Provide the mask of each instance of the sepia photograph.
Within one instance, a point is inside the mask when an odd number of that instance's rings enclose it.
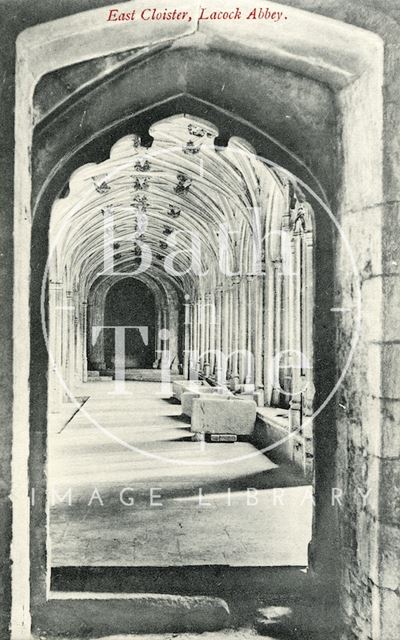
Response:
[[[169,0],[158,5],[143,0],[0,0],[0,162],[1,267],[0,378],[0,640],[399,640],[400,631],[400,0],[284,0],[280,2]]]

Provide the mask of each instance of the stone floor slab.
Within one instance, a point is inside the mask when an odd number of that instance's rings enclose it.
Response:
[[[49,435],[49,484],[56,492],[50,516],[51,557],[53,566],[180,566],[205,564],[239,566],[304,566],[307,562],[307,545],[311,536],[311,505],[303,479],[290,469],[279,467],[247,442],[225,443],[191,442],[190,426],[180,418],[181,407],[167,401],[171,394],[161,394],[158,383],[127,382],[126,389],[131,395],[113,397],[113,383],[88,383],[76,391],[79,396],[91,397],[61,432],[54,418]],[[60,499],[71,489],[71,505]]]

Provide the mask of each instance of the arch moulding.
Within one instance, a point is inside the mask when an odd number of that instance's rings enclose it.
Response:
[[[49,629],[55,624],[60,632],[60,616],[71,624],[82,616],[90,602],[91,617],[101,623],[109,613],[104,601],[105,594],[90,595],[90,600],[83,594],[51,595],[48,574],[32,577],[30,567],[29,493],[30,411],[29,369],[30,365],[30,314],[29,299],[31,227],[31,149],[34,125],[33,97],[36,84],[43,75],[62,67],[109,54],[167,43],[175,47],[195,46],[204,47],[211,46],[251,57],[315,79],[330,86],[335,93],[341,120],[341,145],[343,160],[340,176],[339,218],[347,211],[382,202],[381,150],[382,130],[382,108],[381,99],[383,47],[378,35],[344,23],[290,7],[269,3],[270,10],[283,10],[287,16],[284,28],[272,28],[262,21],[234,24],[227,30],[223,22],[199,22],[196,18],[189,22],[134,22],[115,24],[106,21],[109,7],[92,10],[30,28],[20,34],[17,41],[15,130],[16,146],[15,156],[14,283],[14,385],[13,446],[13,604],[12,623],[14,637],[20,640],[30,637],[32,591],[44,594],[32,600]],[[124,617],[127,625],[140,608],[137,595],[126,596],[117,598],[120,626],[114,633],[124,632]],[[177,0],[172,7],[186,9],[191,7],[193,17],[198,13],[197,2]],[[241,6],[244,11],[254,8],[248,0],[244,0]],[[229,2],[225,0],[219,3],[221,9],[230,8]],[[339,276],[343,267],[338,256],[337,269]],[[375,243],[380,245],[380,233],[377,227]],[[140,0],[135,5],[139,11],[145,4]],[[43,530],[34,535],[46,535],[44,523]],[[30,585],[34,578],[39,584]]]

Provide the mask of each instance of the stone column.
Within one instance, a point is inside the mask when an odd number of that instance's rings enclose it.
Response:
[[[87,383],[87,303],[82,301],[81,320],[81,324],[82,346],[81,352],[82,366],[81,368],[82,372],[82,381]]]
[[[91,320],[92,316],[92,306],[88,299],[86,310],[86,334],[87,356],[87,370],[90,370],[91,366],[92,350],[92,324]]]
[[[313,348],[313,320],[314,298],[314,281],[313,254],[314,248],[312,231],[308,231],[304,235],[304,281],[302,285],[304,315],[303,340],[303,347],[307,362],[303,363],[307,366],[303,372],[306,383],[306,387],[303,396],[303,413],[306,419],[303,423],[303,432],[305,448],[305,470],[308,471],[312,469],[313,451],[313,425],[311,420],[306,418],[313,415],[314,407],[314,397],[315,393],[313,363],[314,359]]]
[[[281,372],[281,386],[287,394],[282,399],[287,406],[289,401],[291,386],[291,380],[292,374],[290,366],[289,348],[290,332],[290,317],[289,310],[290,304],[289,300],[290,290],[290,281],[295,275],[282,274],[281,283],[282,298],[281,327],[281,351],[285,352],[281,360],[282,371]]]
[[[192,306],[190,302],[186,301],[184,305],[184,353],[183,370],[183,374],[186,378],[190,378],[189,377],[190,355],[192,350],[191,339],[192,338],[191,334],[192,310]]]
[[[161,353],[160,364],[161,368],[169,368],[171,361],[170,362],[169,344],[169,340],[165,338],[164,334],[163,330],[168,329],[168,314],[167,310],[163,307],[161,311],[161,333],[163,337],[161,337],[161,347],[160,349]]]
[[[215,349],[216,353],[215,366],[215,377],[217,382],[221,383],[222,379],[223,367],[221,360],[222,340],[221,341],[222,325],[222,292],[221,287],[217,287],[215,294]]]
[[[178,365],[178,342],[179,320],[179,311],[176,304],[170,309],[169,318],[169,345],[171,368],[172,373],[178,373],[179,370]]]
[[[247,349],[249,362],[246,363],[246,378],[245,383],[254,385],[254,373],[255,351],[255,321],[257,310],[254,283],[254,276],[251,275],[246,276],[247,294],[246,307],[247,305]]]
[[[240,287],[239,306],[239,345],[238,347],[240,351],[238,367],[239,371],[239,383],[245,384],[247,363],[247,356],[244,355],[247,350],[247,284],[246,277],[242,275],[239,286]]]
[[[209,354],[210,346],[210,310],[211,294],[208,292],[204,294],[204,310],[203,319],[204,341],[203,373],[208,377],[210,374],[210,352]]]
[[[192,320],[191,331],[192,335],[191,348],[191,375],[194,376],[198,369],[199,349],[199,336],[198,313],[198,303],[197,299],[195,299],[192,306]]]
[[[282,372],[282,381],[281,385],[285,392],[286,392],[282,399],[287,407],[289,405],[290,395],[292,384],[292,372],[290,364],[291,317],[291,305],[290,301],[291,291],[291,281],[298,276],[293,263],[293,258],[291,220],[291,211],[289,201],[284,214],[282,217],[282,231],[283,235],[282,252],[282,274],[281,278],[282,284],[282,302],[281,325],[281,350],[285,352],[281,366],[286,367]]]
[[[272,393],[273,385],[272,374],[274,351],[274,321],[275,309],[274,282],[274,269],[272,264],[268,264],[264,286],[264,303],[265,307],[264,318],[264,385],[265,401],[267,405],[271,405],[272,401]]]
[[[49,286],[49,368],[50,375],[49,386],[49,410],[53,413],[58,413],[60,409],[60,405],[62,401],[63,391],[59,377],[62,375],[62,325],[63,287],[61,282],[54,282],[50,281]]]
[[[302,319],[301,291],[302,285],[300,276],[301,272],[301,235],[297,231],[293,238],[293,259],[294,273],[298,275],[292,277],[292,292],[291,309],[292,326],[291,330],[292,342],[291,353],[292,351],[292,393],[290,403],[289,417],[290,431],[298,433],[291,440],[293,458],[297,463],[304,464],[304,448],[302,445],[302,434],[301,430],[302,416],[302,398],[299,392],[301,385],[301,380],[300,359],[298,353],[301,353],[302,349],[301,331]]]
[[[206,330],[205,323],[205,311],[204,302],[205,304],[204,294],[201,294],[198,304],[198,315],[199,337],[199,370],[203,370],[205,358],[204,354],[206,345],[206,341],[205,334]]]
[[[97,334],[97,338],[94,345],[92,339],[90,345],[90,366],[95,370],[102,370],[106,369],[106,365],[104,351],[104,329],[101,329]],[[104,308],[102,304],[99,304],[98,296],[94,296],[90,309],[91,313],[89,319],[91,337],[93,334],[93,326],[102,327],[104,324]]]
[[[256,276],[255,289],[256,324],[255,329],[255,364],[254,381],[256,390],[263,393],[263,362],[264,358],[263,331],[264,309],[264,275]],[[262,398],[262,404],[264,404],[264,400]]]
[[[74,383],[75,351],[75,315],[74,296],[72,291],[67,291],[66,296],[66,303],[63,315],[65,319],[66,348],[65,369],[65,380],[69,391],[72,391]]]
[[[232,378],[231,386],[232,390],[237,390],[239,383],[238,356],[239,340],[239,288],[240,280],[236,276],[233,281],[231,294],[232,298],[232,337],[231,348],[232,352],[231,363],[231,380]]]
[[[232,350],[233,314],[233,307],[232,303],[233,299],[232,282],[228,281],[226,290],[227,320],[227,330],[226,351],[227,367],[226,365],[227,375],[227,379],[231,377],[232,367],[232,362],[229,356]]]
[[[162,327],[162,313],[161,308],[162,307],[158,306],[156,311],[155,330],[155,355],[153,363],[153,369],[158,369],[160,364],[161,358],[162,344],[161,342],[160,331]]]
[[[216,297],[214,293],[210,293],[209,300],[209,312],[208,316],[209,320],[209,348],[210,352],[209,356],[210,370],[211,375],[214,375],[215,365],[216,336]]]
[[[273,331],[273,357],[275,365],[274,366],[274,380],[272,392],[272,404],[278,406],[280,402],[280,395],[279,387],[280,371],[278,371],[278,359],[281,349],[281,320],[282,312],[281,308],[282,302],[282,287],[281,264],[280,260],[274,263],[273,277],[274,295]]]
[[[82,344],[81,321],[81,305],[78,291],[74,296],[74,305],[75,309],[74,318],[74,343],[75,347],[74,356],[74,382],[82,382],[82,362],[81,358],[82,354]]]
[[[225,287],[221,293],[221,349],[222,353],[221,370],[221,383],[225,385],[227,377],[227,359],[230,348],[229,340],[230,336],[230,291],[225,283]]]

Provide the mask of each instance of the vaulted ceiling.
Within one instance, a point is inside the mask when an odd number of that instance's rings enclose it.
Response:
[[[182,114],[164,119],[150,127],[149,133],[154,140],[149,148],[144,146],[136,133],[124,137],[114,144],[107,159],[99,164],[86,164],[74,172],[70,179],[68,195],[55,201],[51,216],[50,251],[54,258],[51,273],[59,279],[68,278],[68,288],[79,288],[86,295],[92,285],[105,270],[123,274],[148,271],[148,277],[171,280],[180,291],[190,291],[206,280],[209,287],[217,285],[221,243],[226,238],[228,269],[234,270],[249,259],[249,239],[261,239],[273,222],[272,215],[281,215],[288,206],[288,182],[281,171],[267,166],[244,140],[233,136],[225,148],[214,146],[219,131],[208,122]],[[207,277],[196,277],[207,272]],[[262,210],[262,216],[253,213]]]

